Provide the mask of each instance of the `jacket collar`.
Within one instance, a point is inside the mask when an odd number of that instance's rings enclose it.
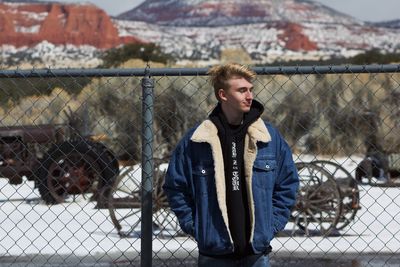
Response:
[[[206,142],[211,143],[214,139],[218,137],[217,133],[218,133],[217,127],[208,119],[200,124],[192,135],[191,140],[195,142]],[[249,136],[255,143],[259,141],[266,143],[272,140],[271,138],[267,128],[266,128],[265,124],[261,118],[259,118],[253,123],[249,126],[248,131]]]

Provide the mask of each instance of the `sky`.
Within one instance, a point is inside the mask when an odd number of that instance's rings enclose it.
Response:
[[[325,5],[333,8],[341,12],[352,16],[360,20],[373,22],[400,19],[399,9],[400,11],[400,0],[314,0],[314,1],[323,3]],[[113,16],[117,15],[125,11],[132,9],[145,0],[114,0],[116,1],[108,0],[64,0],[61,2],[92,2],[106,11]]]

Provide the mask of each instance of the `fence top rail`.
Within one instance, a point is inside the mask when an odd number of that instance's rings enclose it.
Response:
[[[0,78],[45,78],[68,77],[123,77],[136,76],[140,77],[145,76],[202,76],[207,75],[208,68],[132,68],[128,69],[40,69],[22,70],[18,69],[12,70],[0,70]],[[257,74],[264,75],[294,75],[317,74],[335,74],[358,73],[393,73],[400,72],[400,65],[390,64],[383,65],[343,65],[321,66],[276,66],[256,67],[252,68]]]

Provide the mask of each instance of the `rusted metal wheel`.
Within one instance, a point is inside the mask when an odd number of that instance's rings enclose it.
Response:
[[[55,204],[64,202],[71,196],[83,196],[84,199],[91,200],[99,195],[99,193],[104,193],[108,192],[117,174],[113,161],[109,156],[98,149],[97,145],[89,141],[77,141],[75,142],[67,142],[54,146],[47,154],[42,161],[37,173],[38,188],[43,200],[49,204]]]
[[[167,198],[162,188],[163,183],[164,184],[165,171],[166,165],[164,169],[159,165],[155,172],[153,187],[154,188],[153,195],[153,221],[154,225],[157,229],[157,233],[158,233],[160,237],[170,237],[183,236],[184,234],[179,225],[177,218],[170,208],[168,203]]]
[[[342,230],[351,223],[354,219],[358,210],[360,209],[360,200],[358,184],[351,174],[344,168],[340,165],[334,162],[322,160],[318,160],[312,162],[312,163],[322,167],[331,174],[336,181],[339,187],[341,193],[342,201],[342,205],[341,216],[336,226],[337,230]]]
[[[108,202],[108,207],[111,219],[118,233],[122,237],[128,237],[134,235],[140,223],[140,210],[141,206],[140,185],[140,168],[129,167],[125,167],[115,181],[114,185],[112,187]]]
[[[120,237],[136,237],[140,236],[141,210],[141,168],[129,167],[121,171],[120,175],[116,180],[112,188],[108,204],[111,219]],[[165,173],[159,165],[154,169],[153,188],[153,233],[161,237],[183,236],[183,232],[181,231],[176,217],[170,209],[165,195],[162,188]]]
[[[296,232],[295,226],[299,227],[307,236],[314,235],[329,235],[336,227],[341,215],[340,213],[342,202],[339,188],[334,178],[325,170],[320,166],[310,163],[296,163],[299,175],[300,185],[296,204],[291,215],[291,219],[294,223],[294,228],[292,232]]]

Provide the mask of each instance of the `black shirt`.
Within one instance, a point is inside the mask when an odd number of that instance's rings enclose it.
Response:
[[[217,106],[210,115],[210,119],[217,127],[223,153],[224,166],[226,186],[226,198],[229,226],[234,244],[234,256],[242,257],[253,253],[250,243],[250,231],[251,231],[247,189],[244,170],[244,161],[243,157],[244,151],[244,139],[250,124],[257,120],[263,111],[262,105],[253,99],[253,103],[249,113],[244,114],[243,120],[240,125],[232,125],[228,123],[220,105]]]

